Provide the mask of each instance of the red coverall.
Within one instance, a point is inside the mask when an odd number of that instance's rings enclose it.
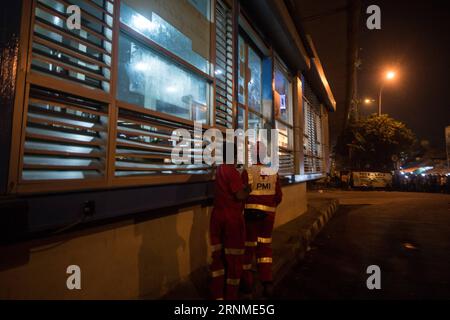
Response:
[[[262,165],[257,164],[252,166],[243,172],[243,180],[244,184],[250,184],[252,190],[248,199],[245,205],[245,209],[259,210],[262,217],[256,219],[246,215],[245,217],[246,229],[245,254],[244,259],[242,282],[243,288],[248,292],[252,290],[253,286],[253,277],[252,268],[253,258],[256,252],[257,269],[261,282],[272,282],[272,234],[274,223],[276,208],[283,198],[278,176],[276,173],[268,175],[261,174]]]
[[[210,240],[212,248],[212,262],[210,268],[212,278],[211,281],[211,292],[214,299],[221,299],[234,300],[238,298],[238,292],[242,271],[243,258],[245,245],[245,228],[243,214],[243,209],[244,203],[236,199],[235,193],[245,188],[241,176],[233,164],[223,164],[218,167],[216,171],[214,207],[211,215],[210,226]]]

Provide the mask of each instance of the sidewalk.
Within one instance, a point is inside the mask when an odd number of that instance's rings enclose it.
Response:
[[[319,197],[317,192],[311,193],[308,192],[308,209],[306,213],[282,226],[274,230],[273,235],[273,257],[274,263],[273,267],[274,279],[275,284],[281,281],[293,265],[303,258],[311,242],[337,210],[339,204],[337,199]]]
[[[312,193],[308,192],[308,211],[297,218],[275,229],[273,233],[273,272],[275,285],[280,282],[289,271],[293,265],[303,258],[308,249],[308,246],[337,210],[339,204],[338,200],[330,198],[324,197],[316,192]],[[198,270],[192,274],[189,280],[183,282],[162,299],[208,299],[207,278],[208,271],[206,267],[204,269]],[[255,297],[257,299],[261,291],[261,287],[257,287]]]

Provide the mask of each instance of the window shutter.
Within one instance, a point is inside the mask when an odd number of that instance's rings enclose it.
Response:
[[[321,106],[319,100],[306,80],[303,77],[303,88],[304,102],[303,106],[305,126],[304,129],[305,138],[304,145],[306,150],[304,150],[304,169],[305,173],[319,173],[323,171],[322,146],[321,119]]]
[[[32,45],[32,57],[31,66],[32,70],[75,82],[86,86],[103,90],[109,93],[110,85],[113,13],[114,5],[113,0],[84,0],[75,2],[81,10],[81,29],[70,30],[67,25],[67,19],[70,15],[66,13],[67,8],[74,3],[64,0],[34,0],[35,6]]]
[[[194,158],[197,159],[193,152],[194,148],[194,143],[201,143],[201,140],[195,140],[192,125],[183,124],[174,120],[167,120],[147,113],[120,107],[117,125],[116,156],[115,176],[119,177],[147,175],[190,174],[205,174],[209,172],[210,166],[202,163],[194,164]],[[192,164],[173,164],[171,156],[175,142],[171,140],[172,132],[176,129],[185,129],[190,132],[191,138],[188,142],[191,149],[189,159]],[[198,154],[198,159],[202,156]]]
[[[77,179],[103,178],[105,173],[108,113],[108,106],[102,103],[68,94],[42,88],[33,85],[30,89],[25,136],[22,172],[21,177],[23,181]]]
[[[279,152],[279,174],[283,176],[289,175],[293,175],[295,173],[294,170],[295,169],[294,164],[294,155],[292,151],[280,149]]]
[[[232,11],[222,0],[216,0],[216,13],[215,17],[216,27],[216,54],[215,77],[215,111],[216,125],[226,128],[233,128],[233,34]]]

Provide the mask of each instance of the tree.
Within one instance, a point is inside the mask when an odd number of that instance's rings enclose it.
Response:
[[[403,123],[392,118],[385,114],[380,116],[374,114],[369,117],[357,120],[353,119],[338,139],[335,149],[335,153],[344,166],[357,170],[388,171],[394,169],[394,163],[393,159],[406,157],[411,152],[416,140],[414,133]]]

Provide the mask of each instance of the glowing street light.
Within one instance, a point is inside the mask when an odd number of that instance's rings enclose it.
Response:
[[[396,75],[394,71],[388,71],[386,74],[386,79],[390,80],[396,77],[394,76]]]
[[[386,72],[385,76],[382,80],[379,92],[378,105],[378,115],[381,116],[381,104],[382,92],[384,85],[387,81],[392,81],[396,76],[396,72],[391,70]]]

